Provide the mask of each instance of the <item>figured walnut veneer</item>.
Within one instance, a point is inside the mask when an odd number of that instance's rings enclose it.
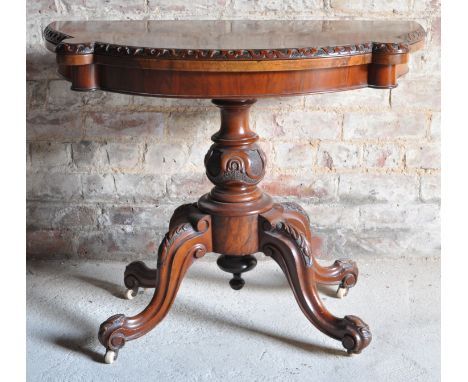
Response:
[[[257,265],[253,253],[262,252],[274,259],[282,269],[304,314],[321,331],[342,343],[349,353],[359,353],[370,343],[372,337],[368,326],[356,316],[334,317],[323,304],[317,292],[317,284],[339,284],[342,289],[353,287],[358,279],[358,268],[352,260],[338,260],[325,268],[316,261],[312,248],[313,240],[308,216],[298,204],[290,202],[277,204],[257,186],[265,175],[266,157],[258,143],[258,136],[249,127],[249,110],[257,98],[353,89],[366,87],[391,88],[397,85],[397,78],[407,72],[409,55],[422,46],[425,33],[421,26],[415,22],[350,21],[71,21],[51,23],[43,32],[48,46],[56,54],[59,72],[71,82],[73,90],[90,90],[101,89],[116,92],[165,97],[211,98],[221,112],[221,129],[212,137],[213,143],[205,157],[206,174],[215,187],[196,203],[180,206],[171,218],[169,230],[159,248],[157,268],[153,269],[140,262],[133,262],[125,269],[124,280],[126,286],[135,291],[140,287],[155,288],[153,299],[142,312],[129,318],[121,314],[111,317],[100,326],[99,339],[108,351],[118,352],[127,341],[138,338],[153,329],[169,311],[183,277],[193,261],[208,252],[220,253],[218,264],[222,270],[235,274],[230,286],[241,289],[245,282],[240,275]]]
[[[60,73],[70,80],[75,90],[101,89],[119,92],[152,96],[198,98],[252,98],[343,90],[367,87],[390,88],[396,86],[398,77],[406,72],[409,53],[421,47],[425,32],[419,24],[412,22],[344,21],[118,21],[83,22],[52,22],[43,33],[50,49],[56,53]]]

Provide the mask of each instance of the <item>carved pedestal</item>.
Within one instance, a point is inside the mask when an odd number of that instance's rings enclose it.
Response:
[[[340,341],[349,353],[359,353],[371,342],[371,334],[367,325],[356,316],[334,317],[323,305],[317,291],[317,283],[339,284],[342,289],[347,289],[355,285],[358,277],[358,269],[353,261],[338,260],[329,267],[322,267],[316,261],[311,250],[311,235],[308,216],[300,206],[294,203],[274,204],[271,198],[257,187],[264,175],[266,160],[263,152],[257,144],[258,136],[250,130],[248,116],[249,108],[256,100],[213,100],[221,111],[221,129],[212,137],[213,143],[205,158],[206,174],[215,187],[196,203],[179,207],[171,218],[169,230],[158,250],[157,269],[151,269],[141,262],[130,263],[125,272],[125,285],[135,293],[139,287],[155,288],[154,295],[149,305],[138,315],[129,318],[119,314],[111,317],[101,325],[98,338],[112,356],[128,341],[135,339],[150,331],[162,320],[169,310],[185,273],[194,260],[209,252],[219,253],[218,266],[235,276],[230,283],[235,290],[245,285],[240,273],[253,269],[257,261],[251,254],[262,252],[276,261],[284,272],[301,309],[314,326],[329,336]]]

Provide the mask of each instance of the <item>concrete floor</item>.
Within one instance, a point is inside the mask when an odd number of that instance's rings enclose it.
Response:
[[[334,288],[322,287],[324,303],[335,315],[356,314],[369,324],[373,334],[373,341],[361,355],[347,356],[340,343],[327,337],[313,327],[298,308],[291,291],[278,267],[272,260],[260,261],[255,269],[246,275],[246,285],[242,291],[234,291],[228,287],[228,275],[217,268],[214,255],[207,255],[192,266],[183,283],[171,311],[158,327],[144,337],[126,344],[113,365],[103,364],[104,349],[97,340],[97,331],[100,323],[111,315],[118,313],[132,315],[142,310],[151,298],[151,293],[141,294],[131,301],[122,299],[124,262],[29,262],[27,276],[27,365],[28,381],[242,381],[341,381],[348,380],[371,381],[438,381],[440,373],[440,264],[438,259],[409,258],[405,259],[357,259],[361,273],[357,286],[342,301],[333,297]]]

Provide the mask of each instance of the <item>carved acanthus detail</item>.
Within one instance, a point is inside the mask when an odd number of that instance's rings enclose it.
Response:
[[[293,59],[338,57],[370,53],[379,53],[396,54],[407,53],[410,45],[423,40],[426,31],[422,28],[397,37],[402,41],[397,43],[367,42],[361,44],[315,47],[305,47],[277,49],[179,49],[140,47],[98,42],[74,43],[62,41],[73,37],[55,30],[49,25],[44,32],[44,38],[56,46],[56,53],[73,54],[96,54],[109,56],[136,57],[160,59],[225,60],[276,60]]]
[[[281,203],[285,211],[294,211],[299,213],[305,217],[310,224],[310,219],[308,215],[304,209],[298,204],[294,202],[285,202]]]
[[[91,54],[96,53],[94,48],[96,44],[92,43],[87,43],[71,44],[63,42],[61,42],[56,46],[55,51],[56,53],[69,54]]]
[[[401,54],[408,53],[409,51],[409,47],[407,43],[377,43],[373,45],[373,49],[372,50],[374,54]]]
[[[169,231],[166,235],[159,248],[158,257],[158,268],[164,264],[168,254],[172,246],[177,239],[179,237],[185,232],[192,230],[193,232],[193,226],[189,223],[186,223],[179,225],[173,230]]]
[[[292,225],[287,222],[281,221],[271,225],[271,232],[277,232],[286,236],[293,240],[297,246],[304,260],[306,267],[311,267],[313,264],[313,259],[311,251],[309,245],[308,241],[305,235]]]

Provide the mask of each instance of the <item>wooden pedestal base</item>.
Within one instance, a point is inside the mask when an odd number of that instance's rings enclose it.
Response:
[[[275,203],[256,186],[264,176],[266,160],[264,153],[256,143],[258,136],[249,129],[248,110],[255,100],[213,100],[221,110],[221,129],[212,138],[214,142],[205,158],[206,174],[215,185],[210,193],[201,197],[198,203],[183,205],[174,212],[169,225],[169,230],[159,248],[157,264],[157,269],[151,269],[141,262],[134,262],[127,266],[124,279],[125,285],[135,293],[139,287],[155,288],[154,295],[148,306],[136,316],[128,317],[121,314],[113,316],[100,325],[99,340],[107,348],[106,362],[111,362],[127,341],[135,339],[149,332],[165,317],[173,302],[182,279],[193,261],[208,252],[221,253],[218,264],[223,270],[235,274],[230,286],[238,290],[245,284],[239,274],[255,267],[256,261],[251,255],[257,252],[262,252],[276,261],[284,272],[301,309],[314,326],[329,336],[340,341],[349,353],[360,353],[370,342],[372,337],[368,326],[359,318],[351,315],[340,318],[333,316],[324,306],[317,291],[317,284],[339,284],[341,289],[347,289],[357,284],[358,270],[354,261],[338,260],[328,267],[322,267],[316,261],[311,250],[311,235],[308,216],[297,203]]]

